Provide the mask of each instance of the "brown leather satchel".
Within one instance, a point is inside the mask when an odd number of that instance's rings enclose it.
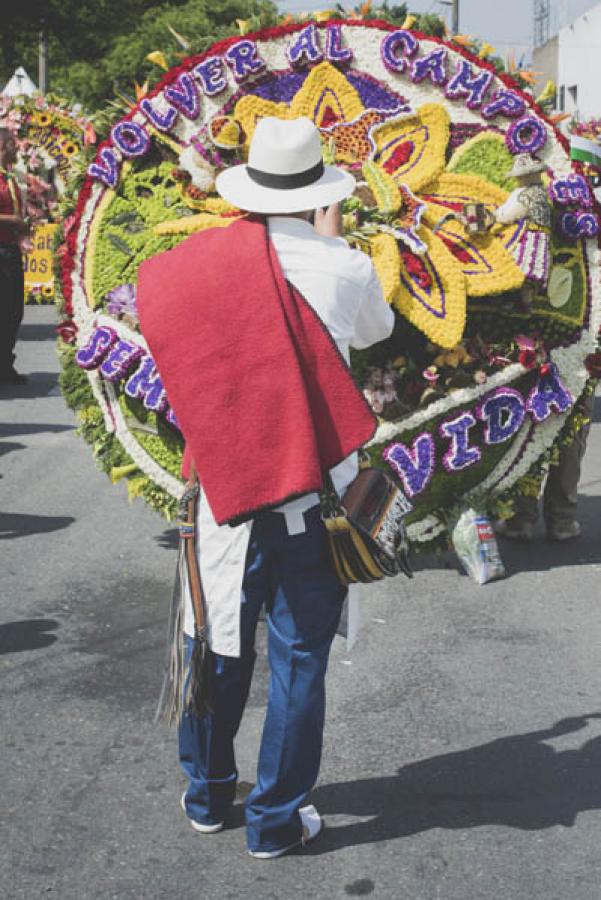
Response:
[[[410,578],[413,574],[408,561],[409,544],[404,523],[405,516],[412,510],[412,506],[396,483],[379,468],[363,468],[350,484],[341,501],[328,474],[324,481],[324,489],[320,495],[321,513],[329,536],[335,565],[339,579],[345,584],[358,583],[367,583],[404,572]]]

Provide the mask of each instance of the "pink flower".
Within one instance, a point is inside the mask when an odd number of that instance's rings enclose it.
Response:
[[[439,378],[439,374],[437,370],[436,366],[430,366],[422,371],[422,377],[431,384],[435,384]]]

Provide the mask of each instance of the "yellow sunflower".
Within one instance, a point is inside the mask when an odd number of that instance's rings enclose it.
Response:
[[[78,153],[80,149],[76,143],[68,140],[61,144],[61,150],[64,156],[68,157],[72,157]]]

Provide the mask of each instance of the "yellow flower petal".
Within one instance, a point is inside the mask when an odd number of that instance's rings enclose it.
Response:
[[[370,238],[370,254],[386,300],[391,303],[399,288],[401,261],[396,239],[391,235],[383,233],[379,233]]]
[[[351,122],[364,112],[364,106],[358,93],[342,73],[328,62],[323,62],[312,69],[301,88],[293,99],[290,108],[290,118],[306,116],[314,121],[317,127],[321,127],[328,109],[342,121]]]
[[[485,58],[491,54],[495,52],[495,48],[491,44],[484,42],[481,47],[478,56],[481,58]]]
[[[317,11],[312,14],[313,19],[318,22],[323,22],[327,21],[335,14],[335,10],[325,10],[323,11]]]
[[[423,266],[421,274],[425,276],[426,284],[420,284],[420,275],[411,274],[401,258],[400,282],[392,302],[401,314],[438,346],[451,349],[461,340],[465,326],[466,310],[466,298],[465,279],[457,262],[441,241],[424,228],[422,236],[428,248],[427,253],[419,257],[412,257]]]
[[[488,296],[518,289],[523,284],[524,276],[514,259],[498,237],[491,233],[475,236],[468,236],[462,224],[455,219],[444,223],[437,232],[438,237],[458,260],[466,280],[466,289],[468,296]]]
[[[170,68],[163,52],[159,50],[147,54],[146,59],[166,71]]]
[[[189,234],[215,227],[228,227],[238,218],[233,216],[224,217],[206,212],[202,212],[195,215],[189,216],[185,216],[179,219],[167,221],[156,224],[153,228],[153,232],[158,235]]]
[[[392,176],[396,182],[404,184],[414,192],[433,180],[445,169],[445,152],[449,137],[449,115],[441,104],[432,103],[421,106],[414,115],[396,117],[387,121],[373,129],[372,136],[377,148],[376,159],[379,165]]]

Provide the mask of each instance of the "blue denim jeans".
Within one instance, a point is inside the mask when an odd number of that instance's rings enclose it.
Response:
[[[269,694],[259,756],[256,784],[247,801],[246,810],[248,847],[252,850],[270,851],[290,845],[301,839],[302,829],[298,811],[317,779],[321,756],[325,708],[325,677],[330,649],[340,618],[346,589],[336,578],[325,529],[316,506],[305,513],[306,532],[288,536],[284,515],[271,512],[260,513],[254,521],[248,549],[241,602],[241,657],[233,658],[213,654],[213,714],[200,717],[185,714],[179,729],[180,762],[190,781],[185,800],[188,815],[205,825],[222,821],[234,799],[237,773],[233,744],[249,692],[255,659],[254,640],[260,609],[266,606],[270,673]]]

